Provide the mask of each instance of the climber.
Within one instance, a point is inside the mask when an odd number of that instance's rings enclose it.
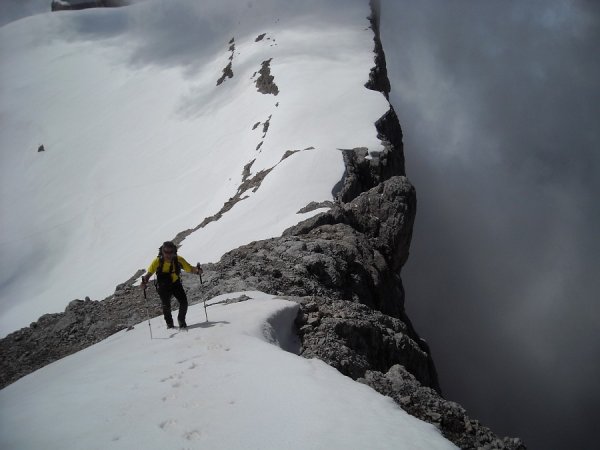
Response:
[[[151,263],[142,279],[142,287],[144,290],[152,274],[156,272],[156,279],[155,284],[162,303],[163,314],[168,328],[174,328],[173,320],[171,312],[171,297],[173,296],[179,301],[178,323],[180,328],[187,328],[185,318],[188,307],[187,297],[182,284],[180,274],[182,269],[190,273],[201,274],[202,270],[199,265],[193,267],[182,257],[177,255],[177,247],[172,241],[165,241],[159,249],[158,255]]]

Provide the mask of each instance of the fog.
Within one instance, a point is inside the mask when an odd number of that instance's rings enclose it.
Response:
[[[597,200],[600,139],[598,81],[600,77],[598,10],[591,2],[541,1],[444,2],[440,0],[388,2],[382,4],[382,36],[392,88],[391,98],[404,129],[407,172],[418,192],[418,209],[411,255],[403,273],[407,294],[407,309],[418,330],[431,344],[445,396],[464,405],[471,414],[500,434],[522,437],[531,449],[588,448],[594,440],[592,420],[599,405],[600,353],[598,278],[600,247],[596,232],[600,211]]]

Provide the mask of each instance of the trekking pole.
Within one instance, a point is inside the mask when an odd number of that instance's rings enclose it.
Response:
[[[150,319],[150,315],[148,307],[146,291],[146,283],[143,283],[143,293],[145,301],[145,305],[147,313],[148,322],[150,333],[151,340],[153,340],[151,324]]]
[[[201,270],[200,263],[197,263],[198,275],[199,275],[201,286],[203,283],[201,274]],[[204,305],[206,320],[207,323],[208,321],[208,320],[206,308],[206,300],[204,297]]]

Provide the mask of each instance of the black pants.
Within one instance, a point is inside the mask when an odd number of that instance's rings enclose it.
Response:
[[[166,285],[158,286],[158,293],[161,299],[164,318],[168,325],[173,325],[173,320],[171,312],[171,297],[174,296],[179,302],[178,322],[184,322],[188,307],[187,297],[182,285],[181,281],[179,281]]]

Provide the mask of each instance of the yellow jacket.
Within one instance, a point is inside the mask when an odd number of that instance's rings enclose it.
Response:
[[[181,268],[187,272],[191,273],[193,270],[192,266],[181,256],[177,256],[178,261]],[[148,274],[148,278],[157,270],[160,262],[157,256],[151,263],[147,270]],[[164,260],[162,268],[162,273],[169,273],[171,269],[171,262]],[[175,282],[180,278],[174,271],[171,275],[172,281]]]

